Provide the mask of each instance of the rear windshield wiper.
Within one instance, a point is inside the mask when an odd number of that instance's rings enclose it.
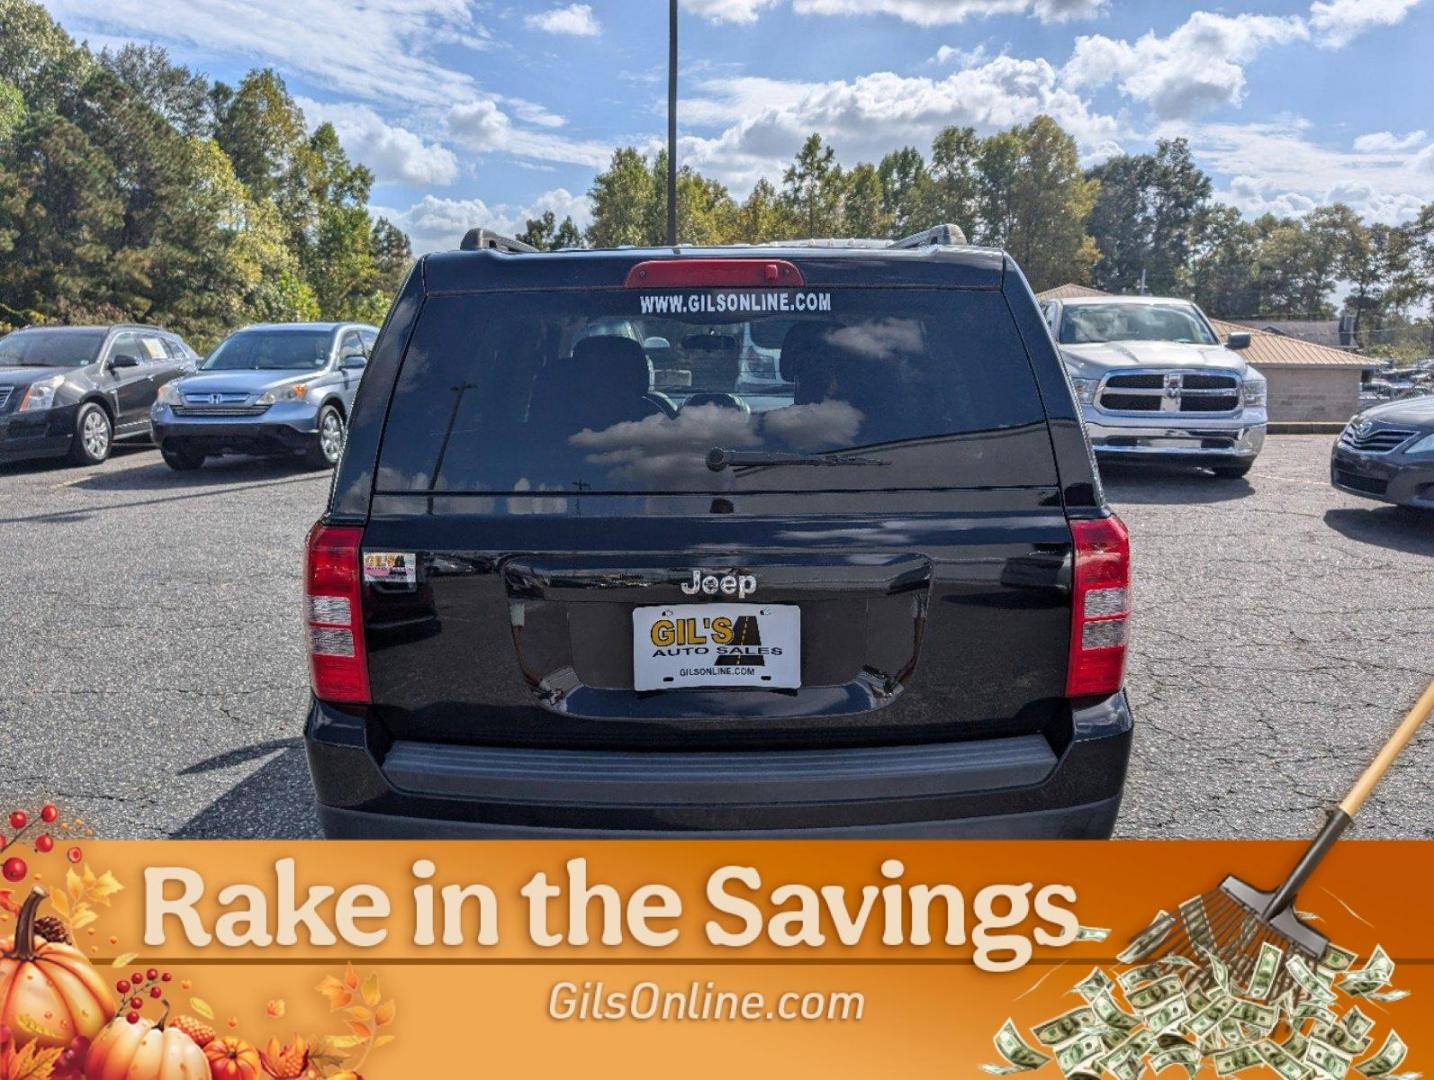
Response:
[[[707,466],[711,471],[719,472],[729,467],[790,465],[815,466],[883,466],[889,464],[884,460],[856,455],[833,453],[808,455],[763,451],[743,451],[714,447],[707,455]]]

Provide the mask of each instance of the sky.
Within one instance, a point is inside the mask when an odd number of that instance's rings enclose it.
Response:
[[[1377,221],[1404,222],[1434,194],[1434,0],[1270,0],[1246,6],[1115,0],[681,0],[679,159],[724,182],[739,199],[762,174],[776,181],[808,133],[820,132],[847,165],[911,144],[924,150],[946,124],[971,125],[984,135],[1048,112],[1074,135],[1085,164],[1152,148],[1157,138],[1186,136],[1220,199],[1247,213],[1297,214],[1339,200]],[[513,233],[544,209],[586,224],[590,183],[619,145],[655,151],[666,137],[667,4],[657,0],[598,0],[517,5],[464,0],[43,0],[62,26],[96,49],[132,41],[164,45],[174,59],[231,84],[255,66],[276,68],[314,125],[332,122],[349,154],[374,170],[373,206],[410,234],[417,252],[451,248],[475,224]]]

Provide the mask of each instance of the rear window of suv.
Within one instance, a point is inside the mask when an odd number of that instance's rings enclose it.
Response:
[[[631,290],[489,292],[430,296],[421,311],[392,396],[382,444],[376,489],[389,493],[497,494],[856,490],[1051,485],[1057,481],[1044,414],[1031,367],[1003,296],[997,291],[914,289],[832,289],[800,312],[762,303],[737,307],[734,294],[683,293],[681,304]],[[717,471],[708,466],[714,449],[736,452],[737,462]]]

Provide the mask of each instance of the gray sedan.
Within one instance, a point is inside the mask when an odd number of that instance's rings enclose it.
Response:
[[[301,457],[313,468],[332,468],[341,456],[352,401],[378,330],[371,325],[352,323],[295,323],[251,325],[227,337],[204,362],[196,374],[165,386],[149,415],[154,439],[170,467],[182,471],[199,468],[207,457],[230,453]]]

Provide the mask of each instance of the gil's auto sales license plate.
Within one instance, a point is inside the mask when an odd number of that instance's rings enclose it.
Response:
[[[800,609],[793,605],[768,605],[713,603],[636,608],[633,613],[634,687],[638,691],[700,687],[796,688],[800,686]]]

